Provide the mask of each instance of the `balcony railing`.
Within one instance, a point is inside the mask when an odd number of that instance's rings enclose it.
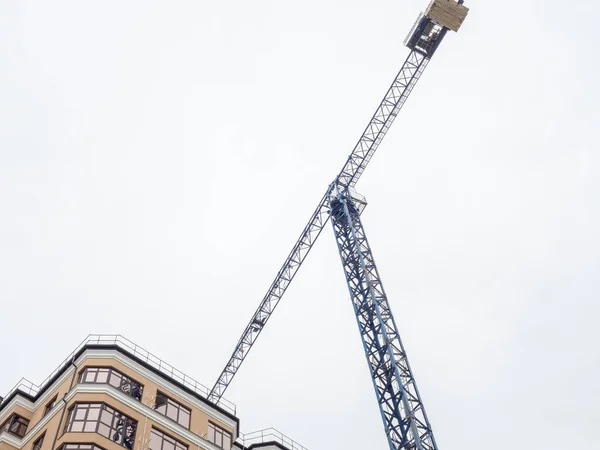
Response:
[[[67,365],[70,364],[74,357],[82,348],[87,347],[110,345],[114,345],[124,350],[138,358],[168,377],[205,398],[208,398],[209,390],[208,388],[141,347],[120,335],[111,335],[91,334],[83,340],[71,354],[43,381],[38,386],[23,377],[8,393],[4,398],[0,405],[8,399],[14,391],[19,391],[34,396],[45,386],[49,383],[51,379]],[[222,397],[217,404],[222,408],[235,415],[236,413],[236,405]]]
[[[242,444],[245,448],[253,444],[261,443],[276,442],[291,450],[307,450],[305,447],[273,428],[264,429],[252,432],[246,434],[240,433],[237,442]]]

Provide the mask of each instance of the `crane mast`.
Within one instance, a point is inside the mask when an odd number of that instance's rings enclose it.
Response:
[[[390,449],[437,450],[437,445],[400,338],[399,333],[359,215],[367,202],[347,190],[339,192],[333,192],[330,200],[333,229],[368,364]]]
[[[208,399],[214,403],[218,403],[319,236],[327,221],[331,218],[336,240],[385,430],[390,450],[437,450],[437,445],[399,335],[360,217],[367,201],[354,191],[354,187],[449,29],[457,32],[469,11],[460,0],[432,0],[424,14],[420,15],[404,43],[411,50],[403,65],[340,172],[328,188],[243,333],[228,362],[209,394]]]

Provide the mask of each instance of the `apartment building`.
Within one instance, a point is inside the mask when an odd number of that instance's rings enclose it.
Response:
[[[234,404],[224,399],[215,404],[208,401],[208,388],[121,336],[109,335],[90,335],[59,366],[45,381],[38,385],[22,379],[4,398],[0,397],[0,450],[282,450],[307,450],[299,444],[273,429],[244,434],[240,432],[240,422]]]

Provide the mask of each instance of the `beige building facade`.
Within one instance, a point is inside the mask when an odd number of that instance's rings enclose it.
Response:
[[[0,398],[0,450],[282,450],[307,450],[300,445],[272,428],[246,434],[241,433],[235,405],[223,398],[218,404],[209,403],[207,388],[135,344],[120,336],[91,335],[39,386],[22,379],[4,398]]]

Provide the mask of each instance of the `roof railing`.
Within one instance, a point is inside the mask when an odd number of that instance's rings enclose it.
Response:
[[[23,377],[8,393],[2,401],[6,401],[15,391],[19,391],[29,395],[34,396],[44,388],[66,365],[70,364],[74,357],[82,348],[107,345],[114,345],[124,350],[138,358],[168,377],[207,399],[210,391],[207,387],[159,358],[131,341],[120,335],[89,334],[75,349],[39,386]],[[236,415],[236,405],[226,399],[221,398],[217,405],[229,412]]]
[[[14,392],[18,390],[24,393],[32,396],[36,395],[40,391],[40,387],[29,380],[25,378],[21,378],[17,383],[3,398],[6,399]]]
[[[267,428],[265,429],[256,431],[244,434],[245,433],[240,433],[237,441],[245,447],[248,447],[253,444],[261,443],[276,442],[284,446],[289,450],[307,450],[305,447],[277,430],[273,428]]]

